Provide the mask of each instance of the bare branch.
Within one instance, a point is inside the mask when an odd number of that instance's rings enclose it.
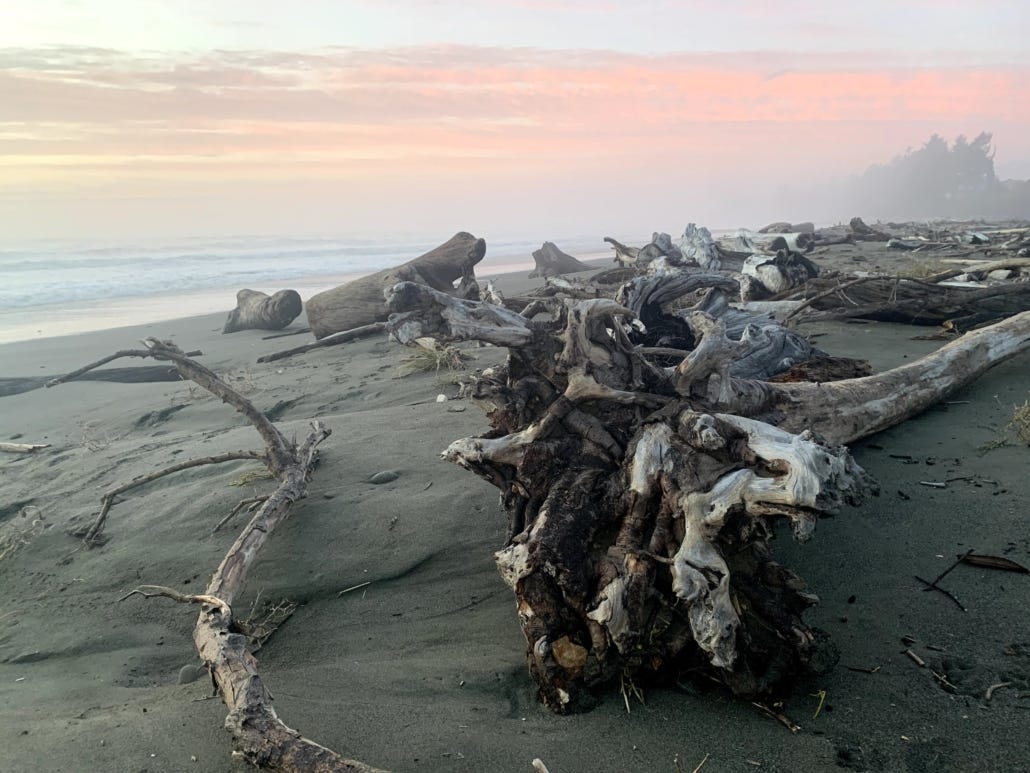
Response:
[[[101,500],[101,509],[91,525],[81,536],[87,546],[95,545],[100,534],[104,527],[107,517],[115,498],[120,494],[158,479],[177,472],[201,466],[248,459],[261,461],[267,464],[267,457],[263,452],[242,450],[233,452],[185,461],[144,476],[138,477],[127,483],[105,492]]]

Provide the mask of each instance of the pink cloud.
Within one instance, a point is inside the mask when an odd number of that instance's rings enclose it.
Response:
[[[335,49],[304,53],[247,51],[213,52],[193,57],[136,57],[99,49],[52,49],[0,54],[0,92],[5,95],[0,135],[0,162],[29,178],[91,179],[107,169],[127,178],[301,179],[369,174],[400,181],[411,174],[533,173],[572,174],[616,164],[626,170],[663,164],[715,176],[730,174],[781,175],[807,161],[815,173],[842,175],[883,160],[939,131],[948,135],[994,129],[1005,151],[1030,158],[1030,60],[988,65],[967,54],[952,54],[949,66],[911,64],[903,53],[886,59],[874,54],[679,54],[655,57],[603,52],[433,46],[382,51]]]

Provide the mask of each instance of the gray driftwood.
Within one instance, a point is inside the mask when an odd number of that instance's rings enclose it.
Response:
[[[529,278],[542,278],[590,270],[593,268],[561,250],[552,242],[544,242],[541,248],[533,252],[532,256],[536,264],[534,270],[529,274]]]
[[[407,281],[423,284],[436,290],[453,293],[455,280],[463,280],[459,293],[465,297],[476,294],[474,267],[484,257],[486,248],[485,241],[465,232],[459,232],[445,243],[402,265],[382,271],[312,296],[307,303],[307,313],[309,324],[315,337],[321,339],[332,334],[386,321],[389,314],[385,304],[384,292],[398,282]]]
[[[966,337],[913,364],[878,375],[829,383],[774,383],[733,377],[733,364],[747,348],[727,335],[724,321],[698,310],[685,318],[695,343],[674,367],[663,366],[651,349],[635,346],[628,331],[636,325],[632,309],[606,297],[569,303],[558,322],[540,325],[491,304],[466,302],[413,285],[398,285],[391,299],[393,333],[403,341],[429,334],[442,341],[479,340],[509,347],[507,366],[473,382],[469,394],[488,412],[490,431],[453,442],[443,456],[497,486],[509,520],[508,539],[495,555],[499,571],[513,590],[527,646],[527,664],[544,703],[559,713],[588,709],[605,687],[651,679],[671,681],[687,673],[720,682],[737,695],[759,700],[790,688],[799,673],[825,670],[835,662],[834,648],[801,615],[817,599],[799,576],[772,559],[770,541],[777,519],[788,522],[797,540],[808,539],[820,514],[857,501],[871,484],[842,445],[905,420],[1003,359],[1030,348],[1030,312]]]
[[[249,329],[268,330],[281,330],[299,316],[303,308],[300,296],[295,290],[287,289],[281,290],[270,296],[265,293],[248,289],[243,289],[237,292],[237,306],[229,314],[222,330],[223,334]]]
[[[257,556],[276,527],[289,516],[293,503],[305,497],[308,479],[315,464],[318,445],[330,434],[329,428],[316,421],[306,439],[300,445],[287,439],[261,411],[207,368],[194,361],[171,343],[147,339],[143,350],[126,350],[114,356],[149,357],[175,364],[183,379],[191,380],[241,413],[256,429],[264,444],[264,451],[224,455],[260,459],[277,482],[275,490],[265,498],[219,564],[203,594],[185,594],[168,587],[145,584],[123,596],[164,596],[181,603],[200,604],[201,610],[194,631],[194,644],[229,712],[224,725],[232,733],[234,756],[256,767],[293,773],[377,773],[376,769],[356,761],[347,759],[283,724],[272,705],[272,698],[257,671],[257,660],[248,649],[248,638],[238,628],[232,607]],[[145,477],[150,480],[174,470],[170,468]],[[196,463],[222,461],[213,457]],[[92,365],[75,372],[80,375]]]

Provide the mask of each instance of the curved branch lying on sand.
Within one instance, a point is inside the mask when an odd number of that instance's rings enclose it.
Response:
[[[163,586],[142,586],[126,595],[165,596],[181,603],[197,603],[203,606],[194,630],[194,643],[229,711],[225,724],[233,736],[234,755],[255,766],[294,773],[382,773],[363,763],[347,759],[284,725],[272,706],[272,698],[257,671],[257,659],[247,650],[248,638],[238,629],[231,608],[260,550],[275,528],[289,516],[293,503],[306,496],[307,482],[316,461],[317,447],[332,431],[320,422],[313,422],[310,434],[299,447],[288,441],[271,421],[246,399],[208,369],[188,357],[171,343],[146,339],[146,350],[125,350],[116,356],[150,357],[174,362],[184,378],[190,379],[246,416],[265,442],[265,453],[241,452],[245,458],[260,458],[279,484],[263,502],[220,562],[203,594],[185,594]],[[75,371],[79,375],[97,364]],[[138,480],[120,490],[143,483]]]

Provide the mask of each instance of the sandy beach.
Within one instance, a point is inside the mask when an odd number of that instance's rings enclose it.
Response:
[[[941,593],[924,592],[914,575],[933,579],[967,549],[1030,564],[1028,448],[1010,445],[983,451],[1028,397],[1030,355],[1011,359],[916,419],[856,444],[853,456],[880,483],[880,495],[819,524],[812,542],[797,546],[784,531],[776,549],[822,599],[808,619],[828,632],[843,654],[833,673],[798,685],[783,710],[803,728],[796,734],[718,688],[689,683],[644,686],[645,701],[627,704],[614,688],[591,713],[556,717],[535,700],[511,593],[496,572],[492,554],[505,540],[506,521],[492,486],[438,457],[451,440],[484,432],[488,421],[474,405],[457,399],[450,373],[401,374],[407,350],[382,336],[261,365],[257,357],[311,340],[308,336],[266,340],[260,330],[221,335],[225,312],[0,345],[3,378],[59,375],[153,335],[202,352],[201,363],[222,374],[287,432],[301,437],[316,416],[332,428],[307,497],[264,548],[235,611],[293,602],[299,606],[258,652],[259,667],[285,723],[349,757],[392,771],[528,772],[537,756],[555,773],[622,771],[762,771],[801,773],[832,770],[1013,773],[1030,768],[1026,739],[1030,721],[1030,578],[963,564],[942,582],[968,609],[964,612]],[[241,518],[215,534],[211,529],[241,499],[268,491],[255,462],[198,467],[125,494],[110,511],[106,545],[87,551],[67,532],[92,520],[104,490],[179,460],[261,445],[251,426],[226,406],[189,383],[128,384],[76,382],[0,397],[0,440],[51,445],[35,455],[0,454],[0,768],[4,771],[222,771],[247,769],[230,758],[230,735],[221,727],[226,711],[200,666],[191,636],[196,611],[163,599],[119,598],[142,582],[200,592],[242,524]],[[879,372],[930,352],[942,342],[914,339],[923,329],[883,323],[827,323],[803,329],[832,354],[868,359]],[[468,347],[473,369],[502,362],[501,349]],[[538,284],[523,272],[497,281],[509,294]],[[386,470],[397,477],[377,486],[369,477]]]

